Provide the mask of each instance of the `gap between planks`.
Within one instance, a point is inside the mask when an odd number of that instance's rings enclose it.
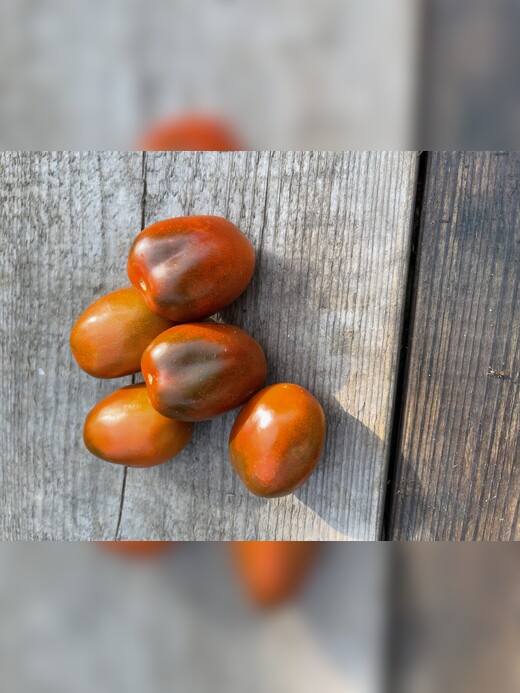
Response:
[[[391,427],[390,444],[383,504],[383,515],[380,538],[384,541],[389,540],[398,458],[404,421],[404,407],[408,382],[410,346],[412,342],[415,313],[415,304],[419,266],[421,235],[421,227],[426,179],[428,166],[428,151],[420,151],[419,156],[419,162],[417,174],[412,232],[404,302],[396,386]]]

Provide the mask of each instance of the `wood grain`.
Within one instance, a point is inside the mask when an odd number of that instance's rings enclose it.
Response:
[[[394,539],[453,540],[519,539],[520,477],[518,465],[520,458],[520,306],[518,293],[520,274],[520,155],[505,153],[432,153],[426,181],[415,313],[401,447],[397,466],[391,532]]]
[[[82,443],[82,423],[88,411],[102,396],[115,389],[114,382],[99,382],[80,371],[70,353],[68,338],[73,323],[86,306],[99,295],[127,283],[123,259],[128,250],[128,238],[141,226],[142,154],[80,154],[56,153],[0,153],[0,361],[2,368],[0,408],[0,538],[18,540],[113,538],[118,517],[123,469],[103,463],[87,454]]]
[[[233,473],[227,458],[227,440],[235,414],[196,426],[193,444],[177,459],[154,470],[128,470],[120,532],[121,538],[188,539],[376,539],[379,534],[403,297],[409,247],[417,158],[414,153],[238,153],[147,153],[145,224],[171,216],[196,213],[224,215],[246,232],[257,250],[257,269],[251,288],[221,317],[246,329],[264,346],[270,367],[269,382],[292,381],[308,387],[324,405],[328,423],[327,445],[322,462],[307,484],[297,494],[277,500],[258,499],[247,492]]]
[[[1,158],[1,360],[3,373],[1,405],[0,537],[10,539],[237,539],[376,539],[379,534],[405,277],[408,257],[417,158],[414,153],[234,153],[3,154]],[[96,296],[126,284],[125,265],[130,243],[143,224],[179,214],[212,213],[227,216],[244,230],[258,250],[257,275],[247,293],[220,317],[244,327],[264,345],[270,365],[269,382],[288,380],[306,385],[323,403],[329,423],[325,455],[315,474],[298,494],[272,502],[251,497],[232,472],[227,455],[227,440],[234,414],[197,426],[193,443],[176,459],[156,469],[126,471],[93,458],[84,450],[81,435],[84,416],[101,396],[129,381],[100,382],[81,373],[70,355],[67,336],[75,319]]]

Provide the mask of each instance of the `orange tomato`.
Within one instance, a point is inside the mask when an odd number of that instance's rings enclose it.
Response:
[[[150,310],[167,319],[177,322],[191,322],[209,317],[229,304],[245,291],[253,275],[255,263],[255,255],[253,247],[244,234],[228,220],[215,216],[190,216],[170,219],[153,224],[141,232],[134,241],[128,258],[128,275],[133,286],[140,291]]]
[[[244,584],[247,593],[254,603],[261,607],[272,607],[295,596],[301,588],[317,550],[318,542],[277,541],[246,541],[230,543],[234,554],[237,567]]]
[[[143,353],[142,371],[152,405],[163,415],[184,421],[196,421],[207,420],[241,405],[264,384],[267,372],[267,364],[262,348],[251,336],[235,326],[212,323],[194,323],[175,326],[158,336]]]
[[[84,428],[84,441],[86,446],[93,455],[110,462],[136,467],[151,467],[163,463],[177,455],[191,439],[193,427],[190,423],[175,421],[159,414],[151,405],[144,384],[135,384],[121,389],[111,394],[96,405],[87,417]]]
[[[229,127],[220,120],[214,117],[203,115],[188,115],[160,123],[152,127],[141,140],[139,148],[145,150],[170,151],[231,151],[243,149]]]
[[[71,350],[79,366],[91,375],[100,378],[115,378],[139,372],[142,354],[150,342],[163,331],[171,327],[173,323],[155,314],[149,310],[139,292],[132,287],[127,287],[110,293],[97,300],[82,314],[73,327],[70,338]]]
[[[317,465],[323,449],[326,425],[324,413],[318,401],[302,386],[287,383],[273,385],[262,390],[249,400],[241,410],[231,431],[229,443],[229,452],[233,466],[248,489],[254,494],[265,497],[283,496],[293,492],[307,480]]]

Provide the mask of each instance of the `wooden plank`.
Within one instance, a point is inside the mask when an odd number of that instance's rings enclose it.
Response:
[[[97,400],[115,388],[113,382],[100,382],[81,372],[71,357],[68,340],[71,325],[86,306],[98,296],[128,282],[124,271],[129,237],[141,228],[142,154],[102,153],[79,154],[54,152],[50,153],[0,153],[0,360],[2,367],[0,407],[0,538],[18,540],[114,538],[118,519],[123,469],[97,461],[84,450],[81,433],[84,417]]]
[[[379,535],[404,290],[409,248],[417,159],[416,153],[285,153],[281,152],[195,153],[147,153],[145,224],[175,215],[212,213],[223,215],[239,225],[256,246],[259,264],[251,287],[222,317],[245,328],[264,345],[270,366],[269,381],[295,381],[309,388],[322,402],[328,419],[328,436],[324,458],[309,482],[296,495],[276,500],[258,499],[247,492],[232,471],[227,456],[227,439],[235,414],[197,425],[192,445],[175,461],[152,470],[128,470],[120,530],[122,539],[376,539]]]
[[[453,539],[520,539],[519,516],[520,482],[519,463],[520,423],[520,306],[518,292],[520,273],[520,155],[504,153],[433,153],[430,158],[426,182],[415,314],[402,438],[396,472],[395,493],[390,532],[393,538],[430,540]]]
[[[2,404],[2,442],[0,536],[11,539],[112,539],[121,519],[119,537],[136,539],[299,538],[376,538],[379,530],[405,271],[407,259],[416,162],[415,154],[240,153],[218,154],[167,153],[147,156],[146,223],[172,215],[194,212],[224,214],[240,225],[258,247],[258,271],[249,292],[222,316],[250,331],[264,345],[271,365],[270,381],[293,380],[309,387],[323,401],[330,426],[324,462],[299,494],[272,502],[250,497],[230,469],[225,446],[233,415],[198,426],[195,441],[180,458],[155,470],[129,470],[125,487],[123,470],[94,460],[81,446],[82,420],[94,402],[123,382],[100,383],[81,373],[69,355],[68,334],[75,317],[97,296],[126,283],[125,260],[131,240],[141,226],[142,160],[141,154],[2,154],[1,320]]]

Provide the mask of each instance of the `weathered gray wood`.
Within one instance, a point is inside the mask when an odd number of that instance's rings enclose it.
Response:
[[[401,447],[397,463],[391,532],[394,539],[441,540],[503,540],[520,538],[520,451],[520,306],[518,292],[520,281],[520,155],[505,153],[432,153],[427,174],[415,313]]]
[[[244,153],[148,153],[145,158],[146,195],[143,201],[142,154],[3,154],[1,162],[1,306],[2,352],[0,533],[3,538],[101,539],[117,536],[127,539],[296,539],[377,538],[379,532],[403,294],[409,244],[416,165],[415,153]],[[177,459],[156,469],[125,471],[92,458],[83,448],[80,431],[87,411],[103,395],[126,382],[101,383],[80,372],[69,353],[68,334],[75,318],[96,296],[126,284],[125,267],[129,244],[141,227],[142,200],[147,224],[176,214],[220,213],[238,224],[255,244],[259,256],[256,277],[246,294],[222,316],[244,327],[264,345],[270,365],[270,382],[289,380],[308,386],[325,406],[329,427],[326,451],[318,469],[303,489],[291,497],[267,502],[249,495],[232,471],[227,456],[227,439],[234,414],[197,426],[193,442]]]
[[[120,531],[121,538],[180,539],[376,539],[379,533],[402,306],[409,247],[417,156],[413,153],[242,153],[159,153],[146,155],[146,224],[175,215],[212,213],[228,217],[246,233],[257,249],[258,266],[252,285],[243,297],[222,314],[225,320],[242,326],[264,345],[270,367],[269,382],[292,381],[308,387],[322,402],[329,422],[325,457],[309,481],[296,495],[276,500],[259,499],[249,494],[234,474],[227,458],[227,439],[235,414],[196,426],[193,442],[179,458],[156,469],[128,471]]]
[[[71,356],[68,339],[72,324],[86,306],[99,295],[127,283],[124,260],[130,236],[141,227],[142,154],[2,153],[0,157],[0,360],[2,371],[0,412],[0,539],[73,539],[114,538],[118,518],[123,469],[103,463],[88,454],[82,443],[82,424],[87,412],[102,396],[115,389],[113,382],[99,382],[80,371]]]

